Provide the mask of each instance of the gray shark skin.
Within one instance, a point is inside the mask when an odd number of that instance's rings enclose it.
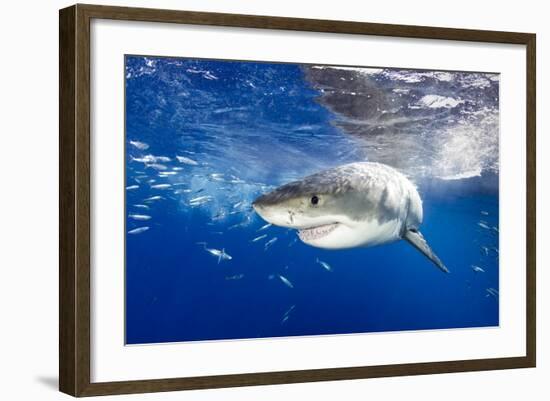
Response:
[[[404,239],[426,256],[441,270],[448,273],[449,271],[431,249],[418,229],[423,219],[422,201],[415,187],[403,174],[385,164],[368,162],[359,162],[344,165],[314,174],[297,181],[291,182],[259,197],[253,202],[254,210],[267,222],[275,225],[299,230],[298,236],[305,243],[311,246],[327,249],[340,249],[375,246]]]

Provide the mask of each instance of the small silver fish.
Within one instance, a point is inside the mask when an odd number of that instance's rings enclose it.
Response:
[[[234,224],[228,227],[227,230],[232,230],[236,228],[242,227],[243,225],[243,223],[237,223],[235,224]]]
[[[184,164],[191,165],[195,166],[199,164],[199,163],[187,157],[183,156],[176,156],[176,158],[179,162]]]
[[[151,188],[156,189],[167,189],[171,187],[171,184],[155,184],[157,185],[152,185]]]
[[[219,212],[211,218],[213,219],[211,220],[221,220],[225,218],[226,216],[226,215],[224,211],[221,211]]]
[[[488,213],[490,212],[484,211],[479,212],[483,215],[487,216],[490,214]]]
[[[136,158],[132,157],[133,162],[134,161],[139,162],[146,164],[146,165],[159,162],[169,162],[172,160],[168,157],[164,156],[155,156],[150,154],[140,158]]]
[[[290,288],[294,288],[293,284],[285,277],[281,275],[278,275],[279,279],[287,286]]]
[[[273,237],[273,238],[269,240],[269,241],[265,243],[264,247],[264,251],[271,247],[277,240],[277,237]]]
[[[133,207],[144,209],[150,209],[150,207],[146,205],[142,204],[134,204]]]
[[[295,309],[295,305],[292,305],[283,315],[281,322],[281,324],[285,323],[288,319],[290,316],[291,312]]]
[[[189,206],[194,207],[203,205],[209,202],[211,200],[205,200],[199,201],[189,202]]]
[[[290,316],[290,314],[294,309],[296,306],[297,305],[293,305],[283,314],[283,318],[281,320],[281,324],[287,323],[286,322]]]
[[[134,220],[142,221],[146,221],[151,219],[151,216],[146,215],[134,214],[130,214],[128,217]]]
[[[484,269],[480,267],[475,265],[471,265],[472,270],[477,273],[480,272],[485,272],[485,270]]]
[[[232,258],[232,256],[231,256],[225,252],[225,249],[220,250],[222,251],[216,249],[212,249],[211,251],[210,249],[210,253],[218,257],[218,263],[223,260],[231,260]]]
[[[146,165],[156,170],[167,170],[168,168],[168,167],[162,164],[157,163],[153,163],[153,164]]]
[[[226,276],[225,279],[226,280],[239,280],[243,278],[244,276],[244,274],[235,274],[237,275],[230,276]]]
[[[199,202],[208,201],[212,200],[212,196],[206,195],[208,196],[202,196],[194,198],[189,200],[190,203],[194,203]]]
[[[292,305],[285,313],[285,315],[291,314],[289,313],[294,310],[295,306],[296,305]]]
[[[212,173],[211,175],[210,173],[210,178],[214,180],[215,181],[221,181],[225,180],[223,178],[224,175],[221,173]]]
[[[165,177],[172,176],[177,174],[177,172],[173,171],[160,171],[158,174],[159,177]]]
[[[139,185],[129,185],[131,186],[127,186],[126,189],[127,190],[131,190],[138,189],[139,187]]]
[[[129,141],[130,145],[131,145],[140,150],[147,150],[149,147],[149,145],[145,143],[138,141],[133,141],[131,140]]]
[[[150,227],[144,226],[146,227],[141,227],[133,229],[129,231],[128,230],[128,234],[139,234],[144,232],[148,230],[149,230]]]
[[[163,198],[164,197],[156,195],[158,196],[154,196],[144,199],[144,202],[151,202],[163,199]]]
[[[271,222],[270,224],[269,222],[268,224],[266,224],[259,228],[257,231],[262,231],[272,226]]]
[[[327,263],[323,261],[322,261],[317,258],[316,261],[319,264],[326,270],[329,272],[332,272],[333,270],[331,266]]]
[[[148,164],[160,162],[169,162],[172,160],[168,157],[164,156],[155,156],[150,154],[140,158],[133,158],[132,157],[133,161],[141,162],[147,165]]]
[[[480,222],[482,221],[478,222],[478,226],[479,226],[485,229],[490,230],[491,228],[484,222]]]
[[[260,236],[259,236],[251,240],[251,242],[256,242],[267,237],[267,234],[265,234]]]
[[[133,177],[135,181],[139,184],[141,184],[143,179],[148,178],[148,176],[146,175],[138,175],[140,176]]]
[[[147,164],[150,163],[154,163],[158,160],[157,159],[154,155],[148,155],[138,158],[132,157],[132,160],[138,162]]]
[[[148,164],[146,163],[153,163],[157,160],[156,159],[153,155],[147,155],[140,158],[138,158],[132,157],[132,161]]]
[[[196,244],[202,244],[205,251],[209,252],[212,255],[217,257],[218,259],[218,264],[223,260],[231,260],[232,258],[233,257],[226,253],[224,248],[221,250],[213,248],[207,248],[206,245],[208,245],[204,242],[199,242]]]

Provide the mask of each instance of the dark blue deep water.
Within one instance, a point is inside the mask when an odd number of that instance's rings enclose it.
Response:
[[[498,75],[469,73],[357,68],[126,56],[126,340],[128,344],[414,330],[495,326],[499,324],[498,285]],[[452,273],[444,274],[405,241],[369,248],[332,251],[314,248],[301,243],[294,231],[272,226],[262,229],[266,223],[249,206],[257,196],[285,183],[326,168],[363,160],[379,161],[395,167],[416,183],[425,208],[421,232]]]

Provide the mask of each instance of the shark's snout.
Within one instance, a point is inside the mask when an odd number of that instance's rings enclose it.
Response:
[[[274,215],[279,213],[282,205],[281,202],[278,202],[272,192],[268,192],[263,194],[259,196],[252,202],[252,206],[255,211],[263,218],[267,220],[267,217]]]
[[[290,223],[288,214],[279,207],[272,205],[261,200],[260,197],[252,203],[252,207],[261,218],[270,223],[281,226],[289,226]]]
[[[261,213],[263,210],[263,206],[255,201],[252,204],[252,206],[256,213],[258,213],[261,217]]]
[[[260,214],[266,210],[266,208],[267,208],[265,203],[261,201],[261,197],[258,198],[252,202],[252,206],[255,211],[259,214],[262,215]]]

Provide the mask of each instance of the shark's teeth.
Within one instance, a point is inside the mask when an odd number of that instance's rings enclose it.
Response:
[[[298,233],[299,238],[304,242],[318,239],[324,237],[337,228],[338,223],[332,223],[334,224],[329,224],[310,228],[301,230]]]

